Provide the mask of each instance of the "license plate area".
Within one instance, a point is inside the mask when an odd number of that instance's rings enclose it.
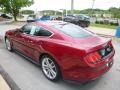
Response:
[[[98,51],[102,58],[104,58],[110,54],[113,50],[113,48],[112,47],[108,45],[109,46],[107,46],[104,48]]]

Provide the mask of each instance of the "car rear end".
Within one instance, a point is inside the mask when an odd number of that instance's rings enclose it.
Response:
[[[102,75],[108,71],[110,71],[108,70],[112,67],[113,63],[113,57],[115,53],[115,51],[111,42],[112,41],[108,41],[107,43],[99,45],[98,46],[89,48],[89,51],[87,47],[86,48],[86,53],[87,54],[83,55],[82,60],[84,63],[84,67],[83,67],[79,65],[77,65],[77,68],[72,68],[68,75],[69,78],[67,79],[70,79],[74,81],[77,81],[83,83],[93,80],[94,80]]]
[[[85,74],[84,75],[85,79],[86,77],[86,81],[89,80],[87,81],[92,80],[93,80],[100,76],[106,72],[112,67],[113,63],[113,57],[115,53],[115,51],[110,41],[109,43],[105,45],[105,46],[100,49],[96,51],[91,52],[84,57],[84,60],[87,64],[89,66],[88,71],[87,70]]]
[[[61,63],[63,73],[63,77],[68,80],[78,81],[82,82],[86,82],[92,80],[93,80],[100,76],[106,72],[112,67],[113,63],[113,57],[115,53],[114,47],[113,47],[111,39],[107,38],[100,37],[93,33],[89,32],[89,31],[82,28],[78,26],[69,23],[65,23],[63,24],[55,25],[54,27],[58,29],[58,30],[62,32],[62,37],[64,34],[66,38],[69,38],[69,42],[73,43],[72,44],[70,47],[66,47],[65,51],[62,55],[65,57],[67,57],[67,59],[62,58]],[[82,53],[83,52],[85,53]],[[67,54],[64,54],[65,53]]]

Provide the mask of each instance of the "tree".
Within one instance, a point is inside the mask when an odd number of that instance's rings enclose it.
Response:
[[[0,0],[0,7],[4,9],[5,12],[10,13],[13,17],[16,22],[17,20],[17,18],[16,18],[19,13],[20,9],[24,7],[30,6],[34,3],[33,0]]]
[[[120,8],[112,7],[109,9],[109,11],[113,16],[113,18],[120,18]]]

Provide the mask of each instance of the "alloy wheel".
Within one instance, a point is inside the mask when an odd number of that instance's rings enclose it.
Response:
[[[6,47],[10,52],[12,50],[10,41],[6,38],[5,43],[6,43]]]
[[[54,64],[53,60],[49,59],[51,58],[46,57],[44,59],[43,57],[42,64],[42,69],[46,77],[51,80],[55,79],[57,75],[57,69],[55,63]]]

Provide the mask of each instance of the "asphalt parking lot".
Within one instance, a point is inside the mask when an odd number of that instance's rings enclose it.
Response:
[[[34,64],[22,57],[20,55],[13,52],[8,52],[5,47],[3,39],[4,33],[7,30],[14,28],[20,27],[20,25],[0,25],[0,39],[2,39],[2,41],[0,41],[0,64],[11,77],[21,89],[22,90],[120,90],[120,54],[120,39],[113,38],[113,44],[115,48],[116,52],[114,60],[115,58],[115,60],[114,64],[110,71],[105,74],[96,80],[83,85],[69,82],[61,80],[60,81],[55,83],[51,82],[44,77],[41,70],[38,66]]]

